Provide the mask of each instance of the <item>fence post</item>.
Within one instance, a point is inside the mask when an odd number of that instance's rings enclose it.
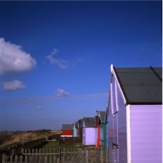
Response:
[[[86,151],[86,163],[88,163],[88,150],[84,150]]]
[[[24,153],[24,149],[22,147],[21,149],[21,153]]]
[[[42,155],[39,155],[39,163],[42,163]]]
[[[5,154],[3,154],[2,157],[2,163],[5,163]]]
[[[49,162],[47,163],[52,163],[52,155],[49,155]]]
[[[61,163],[61,147],[59,147],[59,160]]]
[[[11,152],[11,153],[13,156],[15,152],[14,151],[14,147]]]
[[[20,159],[20,163],[23,163],[23,158],[21,154]]]
[[[13,163],[13,156],[11,154],[10,159],[10,163]]]
[[[62,150],[64,152],[62,153],[61,154],[61,161],[65,161],[65,154],[66,148],[64,146]]]
[[[100,158],[101,156],[101,163],[103,163],[103,149],[101,149]]]
[[[44,156],[44,163],[47,163],[47,156]]]
[[[57,163],[61,163],[58,157],[57,159]]]
[[[15,159],[15,161],[13,162],[18,163],[18,156],[16,154]]]
[[[26,154],[25,156],[25,163],[29,162],[28,161],[28,158]]]
[[[106,163],[110,162],[108,160],[108,151],[106,149]]]

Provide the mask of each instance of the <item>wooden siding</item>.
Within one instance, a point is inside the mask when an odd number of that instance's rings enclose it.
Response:
[[[125,105],[123,101],[123,98],[116,81],[114,77],[112,79],[112,84],[110,85],[111,89],[111,98],[110,102],[111,102],[109,110],[108,120],[109,122],[108,126],[109,142],[109,147],[110,155],[109,160],[110,158],[110,163],[112,163],[114,162],[114,158],[116,157],[116,161],[118,161],[121,163],[127,163],[127,145],[126,138],[127,140],[126,129],[126,109]],[[119,149],[117,149],[116,154],[114,151],[112,147],[113,143],[115,143],[119,145]],[[117,113],[116,117],[115,117],[114,113]],[[117,120],[117,121],[114,120],[118,119]]]
[[[126,124],[127,126],[126,117],[126,107],[123,102],[123,99],[120,93],[120,91],[118,91],[118,100],[119,98],[118,103],[119,107],[118,116],[118,136],[119,152],[119,162],[123,163],[127,163],[127,128]]]
[[[130,106],[131,112],[131,148],[132,154],[131,152],[131,157],[134,163],[161,163],[162,161],[162,111],[162,106],[160,105],[132,105]]]

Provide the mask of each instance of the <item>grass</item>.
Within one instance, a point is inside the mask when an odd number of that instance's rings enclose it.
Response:
[[[57,141],[50,141],[41,148],[59,148],[59,142]]]
[[[41,149],[46,148],[55,148],[58,152],[59,148],[60,147],[68,147],[73,148],[71,147],[76,147],[76,145],[74,144],[69,144],[71,143],[67,144],[59,145],[59,142],[57,141],[48,141],[50,142],[46,142],[48,143],[41,147],[43,148]]]

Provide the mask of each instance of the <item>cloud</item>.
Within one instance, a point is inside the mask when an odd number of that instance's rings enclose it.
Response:
[[[22,50],[21,46],[14,44],[5,41],[4,38],[0,38],[0,74],[4,74],[14,72],[14,73],[19,72],[24,72],[30,70],[37,65],[35,59],[32,58],[31,55]]]
[[[56,95],[59,97],[64,97],[69,96],[69,93],[67,92],[63,89],[57,89],[56,91]]]
[[[7,81],[3,83],[3,89],[6,90],[14,90],[21,89],[26,87],[21,81],[17,80],[12,80],[14,81]]]
[[[54,49],[51,54],[47,56],[47,58],[51,64],[53,64],[57,66],[62,69],[66,69],[69,65],[67,61],[65,60],[56,58],[55,55],[57,54],[58,50],[56,49]]]

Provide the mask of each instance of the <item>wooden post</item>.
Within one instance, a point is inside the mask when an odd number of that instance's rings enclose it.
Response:
[[[15,159],[15,161],[13,162],[18,163],[18,156],[16,154]]]
[[[49,162],[47,163],[52,163],[52,155],[50,155],[49,158]]]
[[[86,151],[86,157],[85,157],[86,159],[86,163],[88,163],[88,159],[89,155],[88,154],[88,150],[84,150]]]
[[[6,163],[5,160],[5,154],[3,154],[2,157],[2,163]]]
[[[28,163],[28,158],[26,154],[25,159],[25,163]]]
[[[14,153],[14,149],[12,149],[11,154],[14,155],[15,151]]]
[[[42,163],[42,155],[39,155],[39,163]]]
[[[61,163],[61,147],[59,147],[59,160]]]
[[[61,163],[58,157],[57,159],[57,163]],[[54,161],[54,160],[53,159],[53,161]]]
[[[23,158],[21,154],[20,158],[19,162],[20,160],[20,163],[23,163]]]
[[[13,156],[11,154],[10,159],[10,163],[13,163]]]
[[[109,163],[108,158],[108,151],[106,149],[106,163]]]
[[[100,158],[101,162],[102,163],[103,163],[103,150],[101,148],[101,152],[100,154],[101,160]]]
[[[47,156],[44,156],[44,163],[47,163]]]
[[[33,162],[33,155],[28,157],[31,159],[29,160],[30,162],[31,163]]]
[[[65,159],[65,152],[64,154],[65,150],[65,147],[63,147],[62,151],[64,152],[62,153],[61,154],[61,159],[64,163]]]
[[[24,149],[22,147],[21,149],[21,153],[24,153]]]

